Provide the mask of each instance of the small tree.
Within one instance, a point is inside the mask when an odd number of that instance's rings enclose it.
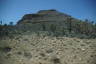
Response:
[[[2,25],[3,21],[2,23],[2,19],[0,22],[0,25]]]
[[[13,26],[13,22],[10,22],[9,25],[12,26]]]
[[[94,23],[94,21],[89,22],[93,25]]]

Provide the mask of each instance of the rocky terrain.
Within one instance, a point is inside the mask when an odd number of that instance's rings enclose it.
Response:
[[[3,40],[0,41],[0,64],[96,64],[96,39],[80,39],[76,38],[60,37],[55,37],[39,35],[39,37],[35,32],[34,34],[26,35],[22,35],[21,37],[21,35],[14,37],[16,38],[11,39],[7,38]]]

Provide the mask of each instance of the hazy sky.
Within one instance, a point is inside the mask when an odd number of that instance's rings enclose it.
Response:
[[[0,20],[1,20],[5,21],[2,23],[9,23],[11,21],[15,23],[19,20],[21,19],[24,14],[33,13],[35,13],[40,10],[53,9],[55,9],[61,12],[66,13],[76,18],[84,20],[85,19],[94,20],[95,22],[96,18],[95,15],[96,15],[95,11],[96,11],[95,5],[96,1],[95,3],[96,0],[0,0]]]

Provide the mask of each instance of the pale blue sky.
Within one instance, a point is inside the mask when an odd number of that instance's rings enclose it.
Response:
[[[94,20],[94,21],[96,20],[95,15],[96,15],[95,12],[96,11],[95,6],[95,2],[96,0],[0,0],[0,11],[1,9],[0,14],[0,20],[3,20],[3,23],[7,23],[11,22],[11,21],[15,23],[19,20],[21,19],[24,14],[35,13],[40,10],[53,9],[55,9],[59,11],[70,15],[76,18],[84,20],[85,19]]]

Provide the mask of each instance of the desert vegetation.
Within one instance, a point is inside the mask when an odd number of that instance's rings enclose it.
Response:
[[[44,34],[43,33],[38,36],[37,33],[34,32],[34,34],[27,35],[23,35],[15,36],[15,38],[13,39],[8,39],[10,38],[0,40],[0,64],[33,64],[31,63],[36,64],[95,64],[96,54],[95,49],[96,51],[96,40],[94,39],[80,39],[76,38],[62,37],[58,37],[44,36]]]
[[[59,36],[75,37],[82,38],[96,38],[96,24],[93,22],[87,20],[83,21],[75,21],[74,19],[70,18],[69,18],[65,21],[64,22],[66,25],[67,26],[63,25],[63,26],[53,23],[55,24],[48,23],[48,25],[46,25],[46,23],[41,22],[43,23],[34,23],[36,24],[32,23],[34,24],[30,23],[27,23],[24,25],[19,26],[15,25],[13,25],[12,21],[9,25],[5,24],[4,25],[0,24],[0,37],[7,36],[13,34],[11,35],[17,34],[21,34],[22,32],[22,34],[29,31],[32,32],[37,32],[42,31],[49,32],[51,36],[53,33],[56,37],[56,35]]]

